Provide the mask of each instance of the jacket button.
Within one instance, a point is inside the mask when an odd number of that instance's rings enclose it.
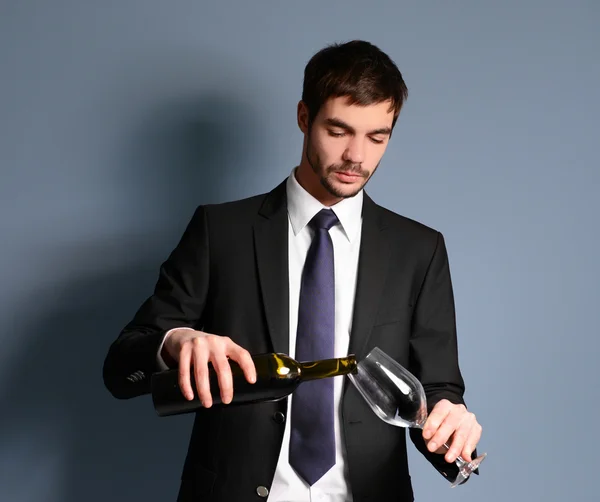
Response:
[[[265,498],[269,495],[269,491],[266,487],[262,486],[258,486],[256,490],[257,493],[259,497]]]
[[[281,412],[277,411],[279,412],[274,413],[273,417],[272,417],[274,421],[278,424],[283,424],[285,421],[285,415]]]

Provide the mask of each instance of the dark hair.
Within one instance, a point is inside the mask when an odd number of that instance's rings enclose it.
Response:
[[[408,90],[399,70],[390,57],[374,45],[366,41],[355,40],[341,44],[332,44],[322,49],[313,56],[305,67],[302,99],[307,106],[309,113],[309,125],[313,121],[323,104],[330,98],[347,96],[350,103],[365,106],[391,100],[394,113],[393,126],[408,95]]]

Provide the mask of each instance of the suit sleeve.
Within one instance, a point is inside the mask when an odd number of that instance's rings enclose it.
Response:
[[[463,397],[465,389],[464,382],[459,368],[454,298],[447,252],[443,235],[437,232],[437,241],[416,302],[413,317],[410,345],[410,368],[423,385],[427,398],[428,413],[442,398],[456,404],[465,404]],[[409,429],[410,437],[415,446],[444,477],[451,481],[455,479],[458,471],[455,463],[448,463],[441,454],[430,453],[427,449],[420,429]]]
[[[177,245],[160,267],[157,281],[153,293],[140,307],[133,317],[110,346],[103,365],[103,377],[105,386],[114,397],[121,399],[128,399],[151,392],[150,382],[152,374],[161,370],[157,358],[157,353],[165,335],[170,329],[178,327],[195,327],[201,320],[207,296],[209,281],[209,259],[208,230],[206,209],[200,205],[196,210]]]

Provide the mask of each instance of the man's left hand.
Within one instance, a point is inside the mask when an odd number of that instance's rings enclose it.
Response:
[[[465,461],[472,461],[471,455],[475,449],[481,437],[482,427],[477,421],[475,415],[467,410],[463,404],[454,404],[443,398],[433,408],[423,428],[423,437],[429,451],[441,454],[446,453],[445,460],[450,463],[454,462],[459,454]],[[444,442],[451,446],[448,451],[444,446]]]

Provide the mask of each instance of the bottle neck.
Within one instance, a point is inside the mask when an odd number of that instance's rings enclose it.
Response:
[[[345,375],[356,372],[357,363],[354,354],[346,357],[309,362],[298,363],[301,369],[301,373],[300,376],[301,380],[313,380],[342,375]]]

